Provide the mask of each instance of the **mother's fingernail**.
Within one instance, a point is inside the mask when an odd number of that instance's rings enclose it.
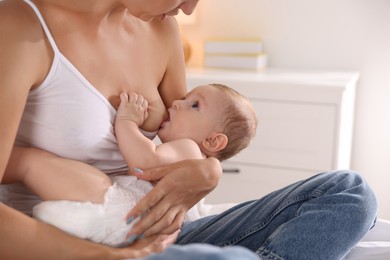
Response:
[[[133,217],[129,217],[126,222],[126,224],[130,224],[133,220],[134,221],[135,218]]]
[[[141,169],[134,167],[133,166],[132,170],[137,173],[143,173],[143,171]]]
[[[132,234],[127,240],[127,242],[131,244],[132,243],[134,242],[137,237],[137,235],[136,234]]]

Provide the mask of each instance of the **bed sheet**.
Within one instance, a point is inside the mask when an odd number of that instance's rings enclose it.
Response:
[[[390,260],[390,220],[378,219],[374,228],[367,233],[363,238],[351,251],[345,258],[345,260]],[[198,205],[198,209],[201,215],[202,216],[206,216],[220,213],[235,205],[231,203],[223,204],[207,204],[203,199]]]
[[[369,231],[366,235],[351,251],[346,257],[345,260],[386,260],[390,259],[390,220],[378,219],[373,229]]]

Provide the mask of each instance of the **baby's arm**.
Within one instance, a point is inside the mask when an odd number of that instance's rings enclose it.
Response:
[[[99,203],[103,202],[104,195],[111,184],[111,180],[107,175],[96,168],[84,163],[77,161],[62,158],[48,152],[34,148],[20,147],[14,146],[4,177],[4,181],[9,183],[16,182],[21,182],[42,199],[45,200],[65,200],[88,201]]]
[[[139,128],[147,117],[147,102],[143,97],[133,92],[128,95],[125,92],[120,95],[121,102],[119,106],[115,123],[115,132],[121,152],[129,167],[148,168],[155,167],[187,159],[201,159],[202,155],[198,146],[194,141],[187,139],[182,139],[158,145],[158,146],[151,140],[145,137],[139,130]]]

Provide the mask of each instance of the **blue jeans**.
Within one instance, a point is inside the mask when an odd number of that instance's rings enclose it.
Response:
[[[160,254],[148,259],[258,259],[256,255],[264,259],[333,259],[342,259],[375,223],[377,207],[374,193],[363,179],[353,171],[334,171],[320,174],[288,186],[272,193],[260,199],[243,203],[232,208],[221,214],[204,218],[184,225],[178,239],[177,244]],[[222,248],[214,251],[214,255],[207,252],[211,247],[204,244],[214,245]],[[255,253],[248,254],[248,249]]]

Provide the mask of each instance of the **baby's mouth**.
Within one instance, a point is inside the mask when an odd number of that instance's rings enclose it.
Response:
[[[160,127],[160,129],[167,125],[170,121],[170,115],[168,110],[168,116],[167,117],[162,123]]]
[[[160,16],[160,20],[162,20],[162,21],[166,19],[167,18],[167,14],[164,14]]]

